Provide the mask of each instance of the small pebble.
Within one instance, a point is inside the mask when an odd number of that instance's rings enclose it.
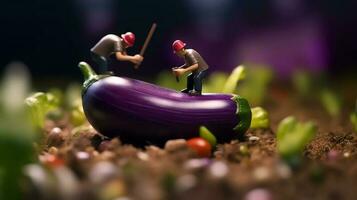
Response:
[[[279,163],[278,165],[277,163],[276,171],[278,175],[282,178],[286,179],[291,177],[292,171],[291,173],[291,169],[287,164],[283,163]]]
[[[48,151],[49,154],[56,155],[58,153],[58,149],[55,147],[50,147]]]
[[[197,182],[197,178],[193,175],[191,174],[188,174],[178,177],[176,184],[177,184],[176,186],[179,191],[182,192],[186,191],[196,186]]]
[[[228,166],[224,162],[220,161],[215,161],[217,162],[214,162],[210,165],[209,170],[210,174],[215,178],[223,178],[227,175],[229,170]]]
[[[272,195],[268,190],[259,188],[258,189],[254,189],[248,192],[244,198],[244,200],[273,200]]]
[[[207,158],[198,158],[196,159],[190,159],[184,163],[184,168],[188,170],[192,170],[206,167],[207,166],[211,163],[211,160]]]
[[[260,140],[260,138],[256,136],[251,136],[250,138],[249,136],[249,141],[255,142],[256,141]]]
[[[139,152],[138,151],[137,156],[140,160],[147,161],[149,160],[149,155],[147,153],[143,152]]]
[[[86,152],[82,151],[78,152],[76,154],[77,159],[81,160],[85,160],[89,159],[90,155]]]
[[[185,139],[177,139],[175,140],[170,140],[166,142],[164,149],[168,152],[174,152],[179,150],[186,149],[187,147],[187,143]]]
[[[327,153],[327,159],[330,161],[335,161],[339,158],[340,154],[340,152],[336,150],[333,149],[331,150]]]
[[[62,145],[64,141],[64,139],[62,135],[62,130],[60,128],[56,127],[52,129],[49,133],[47,138],[47,142],[46,142],[48,146],[57,146],[55,147]]]
[[[344,152],[343,156],[346,158],[349,158],[350,156],[350,152]]]
[[[240,153],[243,155],[249,155],[249,151],[247,145],[240,145],[239,148]]]
[[[111,142],[107,140],[102,141],[99,145],[98,149],[101,153],[102,152],[106,150],[109,150],[111,145]]]
[[[97,163],[90,169],[89,175],[89,179],[94,183],[99,184],[104,182],[110,179],[115,178],[119,173],[120,175],[120,169],[110,162],[106,161],[102,161]]]
[[[270,170],[266,167],[257,167],[253,172],[253,174],[254,178],[258,181],[265,181],[270,178],[270,174],[271,174]]]

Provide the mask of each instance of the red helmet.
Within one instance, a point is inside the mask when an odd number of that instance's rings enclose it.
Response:
[[[175,40],[172,45],[172,47],[174,51],[174,53],[179,51],[185,47],[186,45],[186,43],[185,43],[180,40]]]
[[[128,32],[126,33],[121,35],[121,36],[124,41],[128,46],[129,47],[133,46],[135,42],[135,36],[132,32]]]

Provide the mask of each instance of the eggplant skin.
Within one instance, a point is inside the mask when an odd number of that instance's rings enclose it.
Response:
[[[245,132],[247,128],[238,125],[243,123],[239,118],[239,108],[239,101],[234,100],[235,96],[232,94],[203,94],[200,96],[193,96],[157,86],[152,84],[137,80],[123,77],[109,76],[98,80],[92,83],[83,90],[82,98],[84,111],[88,120],[95,129],[102,134],[109,137],[119,137],[124,143],[139,144],[139,145],[152,144],[162,145],[169,139],[185,138],[186,139],[199,136],[198,130],[201,125],[205,126],[213,132],[219,142],[225,142],[237,137],[240,133]],[[247,103],[249,112],[244,119],[249,128],[251,118],[249,105]],[[240,127],[238,132],[236,127]]]

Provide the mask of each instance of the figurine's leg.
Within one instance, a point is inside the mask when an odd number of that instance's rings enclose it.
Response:
[[[102,56],[100,56],[92,52],[91,51],[91,56],[94,62],[96,62],[99,67],[99,73],[104,74],[102,73],[106,73],[108,64],[107,59]]]
[[[187,85],[186,89],[182,90],[181,92],[187,93],[191,90],[193,89],[193,85],[194,81],[193,78],[194,80],[194,76],[191,72],[187,77]]]
[[[207,72],[206,71],[206,70],[199,72],[194,78],[194,86],[195,92],[199,93],[200,95],[202,91],[202,81],[205,77]]]

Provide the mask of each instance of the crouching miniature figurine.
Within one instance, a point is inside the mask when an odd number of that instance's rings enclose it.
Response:
[[[187,77],[187,88],[181,91],[181,92],[188,93],[192,95],[201,95],[202,91],[202,81],[205,77],[207,72],[207,70],[209,67],[208,65],[198,52],[193,49],[185,49],[186,44],[180,40],[177,40],[173,42],[172,47],[175,54],[185,60],[185,64],[179,67],[175,67],[171,69],[177,78],[178,77],[189,71],[191,72]]]
[[[113,34],[109,34],[103,37],[91,50],[91,56],[94,62],[96,62],[99,67],[99,73],[110,73],[112,72],[107,72],[108,68],[108,62],[107,60],[110,55],[115,54],[116,59],[122,61],[129,61],[133,63],[138,65],[143,61],[143,57],[141,55],[137,54],[133,56],[127,55],[126,49],[133,46],[135,42],[135,36],[132,32],[128,32],[121,35],[121,37]]]

